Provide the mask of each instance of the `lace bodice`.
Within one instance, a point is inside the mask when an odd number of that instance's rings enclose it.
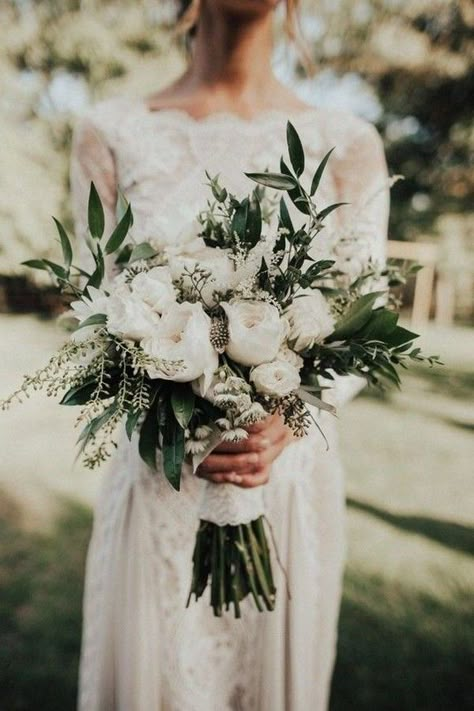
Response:
[[[301,136],[307,156],[304,178],[308,183],[318,163],[332,146],[335,150],[318,193],[320,206],[346,200],[350,205],[331,214],[318,243],[323,256],[336,249],[342,235],[355,229],[364,255],[369,251],[374,260],[384,262],[388,215],[388,178],[382,143],[373,126],[348,113],[314,108],[296,112],[268,111],[251,120],[227,113],[215,113],[203,119],[195,119],[179,109],[150,111],[144,100],[120,97],[99,103],[82,118],[75,130],[71,166],[71,178],[74,200],[73,206],[83,263],[87,266],[90,256],[84,248],[86,230],[87,200],[91,179],[95,183],[106,209],[107,228],[111,229],[114,222],[118,186],[132,205],[134,216],[132,238],[138,242],[151,239],[159,245],[178,243],[186,237],[186,230],[210,197],[205,170],[212,175],[220,174],[222,184],[239,197],[246,194],[254,187],[243,172],[278,168],[280,156],[286,152],[286,120],[291,119]],[[350,377],[339,380],[333,399],[339,404],[350,398],[360,387],[360,381]]]

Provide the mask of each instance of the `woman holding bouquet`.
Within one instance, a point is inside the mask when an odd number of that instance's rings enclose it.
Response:
[[[327,708],[334,657],[344,555],[344,491],[334,420],[324,414],[316,414],[328,439],[329,449],[315,427],[307,437],[296,441],[276,415],[254,426],[245,442],[220,444],[201,464],[196,474],[184,472],[180,494],[173,491],[163,476],[152,474],[139,458],[136,445],[122,439],[101,491],[87,563],[79,702],[80,711],[323,711]],[[320,192],[327,204],[345,199],[361,209],[348,214],[363,216],[363,225],[347,225],[340,210],[327,221],[334,235],[358,228],[373,260],[383,263],[388,211],[386,168],[380,139],[373,128],[352,115],[310,108],[279,84],[271,70],[273,12],[279,0],[188,0],[182,4],[182,26],[192,34],[190,67],[176,83],[158,94],[139,100],[121,97],[100,103],[83,119],[75,132],[71,176],[78,232],[84,234],[87,197],[92,179],[105,205],[109,228],[114,221],[118,184],[134,210],[133,236],[139,241],[151,238],[162,245],[183,245],[193,236],[190,222],[206,204],[205,169],[212,175],[220,173],[223,184],[237,195],[249,189],[243,172],[275,165],[284,149],[284,128],[288,118],[296,125],[314,168],[331,147],[337,147]],[[215,618],[205,599],[185,609],[201,491],[206,479],[223,486],[264,487],[265,502],[283,569],[276,568],[278,595],[275,611],[260,613],[249,604],[242,605],[242,619]],[[329,397],[341,404],[356,392],[360,383],[346,378],[338,380]],[[295,0],[285,0],[289,35],[298,43]],[[348,261],[360,259],[357,251],[345,256]]]

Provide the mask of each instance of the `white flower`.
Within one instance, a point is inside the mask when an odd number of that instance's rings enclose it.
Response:
[[[229,342],[226,348],[227,354],[238,363],[247,366],[257,365],[274,359],[279,349],[283,337],[284,327],[277,308],[271,304],[265,302],[251,301],[240,301],[232,303],[221,303],[228,317],[229,331]]]
[[[334,329],[335,323],[330,311],[329,306],[325,298],[321,292],[317,290],[312,290],[311,293],[295,298],[291,305],[286,309],[285,314],[290,324],[290,330],[289,339],[295,351],[303,351],[310,348],[316,343],[322,343],[326,337],[332,333]]]
[[[299,370],[303,367],[304,363],[303,358],[299,355],[285,343],[281,347],[277,355],[277,359],[288,362],[294,367]]]
[[[80,323],[81,322],[93,315],[100,314],[106,314],[109,297],[102,291],[90,285],[87,290],[88,294],[83,296],[80,300],[73,301],[70,305],[71,311],[70,315],[76,317]]]
[[[236,443],[244,440],[248,438],[248,432],[241,428],[237,427],[232,429],[224,431],[221,437],[223,441]]]
[[[300,378],[299,371],[288,362],[276,360],[270,363],[265,363],[253,369],[250,376],[250,380],[254,383],[256,390],[261,394],[279,398],[284,397],[297,390],[300,385]]]
[[[176,301],[175,291],[173,286],[169,269],[163,266],[157,266],[148,271],[137,274],[133,279],[130,285],[133,293],[137,295],[155,311],[162,313],[168,306]]]
[[[161,378],[178,382],[188,382],[204,376],[200,384],[203,393],[207,391],[218,365],[218,355],[209,341],[210,319],[204,311],[200,303],[179,303],[173,304],[169,307],[152,334],[141,343],[143,350],[149,355],[158,359],[173,361],[182,361],[182,368],[179,372],[172,375],[158,365],[148,368],[148,375],[152,378]]]
[[[183,279],[183,286],[190,289],[195,288],[190,274],[197,269],[203,270],[209,273],[209,277],[199,285],[200,296],[207,305],[211,306],[215,304],[214,292],[224,291],[228,289],[234,272],[234,266],[232,261],[225,250],[207,247],[201,239],[197,239],[179,253],[173,253],[175,250],[168,250],[168,259],[169,267],[173,280]]]
[[[351,281],[359,277],[369,266],[372,254],[372,249],[369,241],[358,236],[358,239],[352,238],[340,241],[335,247],[336,261],[335,268],[350,277]]]
[[[146,303],[138,296],[130,291],[129,286],[122,286],[113,292],[108,301],[107,312],[107,328],[112,334],[116,334],[124,338],[139,341],[144,338],[153,334],[160,320],[159,315]]]

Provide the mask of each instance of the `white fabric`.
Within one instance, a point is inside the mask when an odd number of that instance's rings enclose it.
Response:
[[[324,711],[327,706],[334,657],[344,555],[344,492],[334,419],[325,412],[318,417],[330,444],[329,451],[315,427],[308,437],[289,446],[275,462],[269,484],[263,490],[268,517],[271,521],[281,560],[287,572],[291,599],[287,597],[283,573],[274,561],[278,594],[276,611],[260,614],[245,602],[242,619],[214,618],[206,598],[185,608],[190,581],[192,553],[204,483],[189,471],[184,472],[181,493],[174,492],[161,474],[152,474],[139,458],[135,439],[131,444],[122,435],[117,452],[104,479],[87,560],[79,703],[79,711]],[[142,101],[122,98],[101,103],[81,121],[75,132],[71,176],[78,235],[83,236],[89,182],[93,179],[107,207],[107,225],[113,225],[116,181],[134,207],[134,239],[158,238],[164,243],[175,240],[208,198],[204,169],[221,174],[223,184],[239,196],[251,187],[241,172],[277,166],[280,153],[284,150],[286,114],[270,112],[251,122],[226,114],[198,122],[173,109],[150,114]],[[380,139],[372,127],[349,114],[312,109],[291,117],[308,151],[308,176],[330,147],[338,146],[321,187],[321,206],[343,199],[362,205],[387,179]],[[386,191],[378,194],[364,212],[373,255],[383,260],[388,204]],[[330,241],[352,213],[349,207],[333,214],[320,239]],[[347,399],[361,386],[340,378],[333,396],[339,403]]]

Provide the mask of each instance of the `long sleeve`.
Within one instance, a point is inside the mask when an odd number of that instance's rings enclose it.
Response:
[[[336,224],[340,241],[340,254],[344,256],[344,239],[348,241],[352,259],[359,254],[362,262],[369,256],[378,267],[385,266],[389,210],[389,196],[390,184],[382,141],[376,129],[370,124],[357,120],[358,129],[354,132],[354,138],[348,141],[338,156],[336,147],[333,167],[338,197],[338,201],[348,201],[350,205],[337,211],[338,220]],[[339,407],[352,399],[363,389],[365,382],[363,378],[353,375],[347,376],[336,376],[330,397],[331,401]]]
[[[115,224],[115,207],[117,198],[116,179],[116,168],[113,154],[104,137],[90,118],[83,118],[76,126],[73,136],[70,169],[70,177],[72,208],[75,225],[76,243],[78,254],[77,264],[86,270],[92,269],[93,261],[87,243],[88,236],[87,217],[88,200],[91,182],[95,185],[103,204],[105,217],[105,233],[109,235]],[[106,258],[106,269],[109,276],[113,273],[111,260]]]

